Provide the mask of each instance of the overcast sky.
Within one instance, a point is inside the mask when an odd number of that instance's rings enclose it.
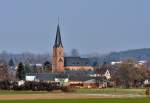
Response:
[[[51,52],[55,37],[56,31],[56,27],[58,23],[58,17],[60,17],[60,26],[63,44],[66,52],[68,52],[74,48],[78,49],[82,54],[93,53],[107,53],[112,51],[116,51],[132,49],[141,48],[150,48],[150,0],[0,0],[0,51],[5,50],[9,52],[17,53],[29,51],[29,52],[40,53]]]

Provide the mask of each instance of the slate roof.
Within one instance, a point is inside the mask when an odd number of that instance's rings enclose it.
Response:
[[[26,74],[29,76],[36,76],[36,79],[40,80],[44,80],[47,81],[45,80],[50,81],[54,81],[56,77],[57,78],[68,78],[68,75],[67,74],[57,73],[32,73],[30,74]]]
[[[36,78],[37,79],[43,81],[41,80],[46,81],[54,81],[56,77],[57,78],[69,78],[70,81],[82,81],[83,82],[94,78],[87,75],[77,75],[62,73],[33,73],[31,74],[27,74],[27,76],[35,76]]]
[[[95,74],[95,71],[91,71],[79,70],[65,70],[64,73],[71,75],[91,75]]]
[[[66,57],[64,58],[65,62],[64,60],[64,66],[92,66],[89,59],[87,58],[73,57]]]
[[[83,82],[94,78],[95,77],[83,76],[73,75],[69,75],[69,80],[72,81],[79,81]]]
[[[55,48],[59,47],[63,47],[61,39],[60,30],[59,24],[58,23],[56,35],[55,43],[53,47]]]

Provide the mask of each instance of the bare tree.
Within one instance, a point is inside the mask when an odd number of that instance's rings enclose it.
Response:
[[[74,57],[79,57],[79,53],[77,49],[72,49],[71,52],[71,56]]]
[[[127,88],[132,87],[130,86],[135,86],[143,81],[145,81],[143,80],[147,78],[147,76],[146,69],[140,66],[137,66],[137,63],[133,60],[129,59],[131,60],[127,60],[120,64],[115,65],[115,71],[114,69],[115,73],[113,74],[113,78],[115,78],[115,79],[120,81],[122,85],[123,86]]]
[[[11,79],[9,77],[8,66],[6,62],[7,61],[1,60],[0,61],[0,80],[2,81]]]

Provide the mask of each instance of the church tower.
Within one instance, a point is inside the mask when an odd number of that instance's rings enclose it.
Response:
[[[52,72],[64,72],[64,50],[61,39],[60,28],[58,23],[57,29],[55,41],[53,48],[53,52],[52,65]]]

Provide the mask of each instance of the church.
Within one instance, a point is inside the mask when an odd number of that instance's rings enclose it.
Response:
[[[72,86],[72,85],[87,86],[91,86],[91,85],[95,86],[97,85],[96,82],[100,79],[95,79],[98,78],[93,76],[96,72],[95,73],[94,67],[92,62],[89,58],[75,57],[66,57],[64,54],[64,49],[65,51],[61,38],[61,36],[59,24],[57,26],[56,36],[53,47],[53,53],[50,67],[49,71],[45,72],[34,73],[30,73],[26,75],[26,80],[29,81],[41,81],[56,82],[63,83],[64,86],[66,84]]]
[[[75,57],[65,57],[64,54],[64,48],[61,38],[61,36],[59,24],[57,26],[56,36],[53,48],[52,66],[52,72],[55,73],[59,73],[63,72],[62,73],[66,70],[77,71],[93,71],[94,69],[94,68],[90,62],[91,61],[87,58]]]

